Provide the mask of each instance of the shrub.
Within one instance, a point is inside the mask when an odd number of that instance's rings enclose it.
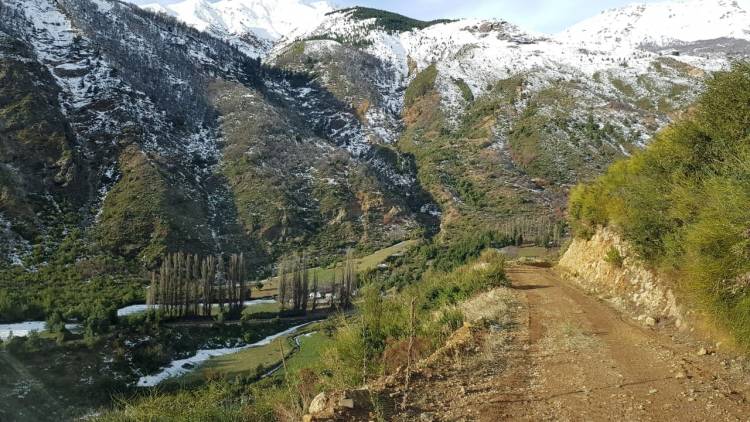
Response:
[[[328,379],[329,387],[344,388],[355,386],[364,381],[364,376],[372,376],[395,368],[393,361],[405,360],[407,340],[410,332],[411,302],[415,304],[415,345],[413,351],[416,357],[429,353],[441,344],[452,332],[463,324],[463,314],[455,305],[482,291],[509,284],[504,269],[504,257],[498,252],[489,250],[484,252],[474,261],[447,272],[429,272],[421,282],[408,286],[398,295],[384,296],[376,283],[365,288],[358,303],[358,317],[354,319],[340,318],[331,348],[325,354],[326,367],[331,368],[332,376]]]
[[[616,247],[612,246],[607,252],[604,260],[608,263],[612,265],[617,268],[621,268],[624,262],[624,258]]]

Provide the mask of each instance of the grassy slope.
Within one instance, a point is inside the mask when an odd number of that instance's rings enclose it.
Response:
[[[213,358],[194,371],[173,381],[177,383],[193,384],[214,377],[219,376],[229,379],[246,376],[255,377],[282,363],[281,358],[280,342],[282,342],[285,356],[287,356],[287,370],[296,371],[319,359],[319,354],[323,347],[330,340],[325,335],[317,332],[309,336],[299,337],[300,343],[299,351],[295,351],[292,340],[304,333],[296,333],[282,338],[264,346],[244,350],[234,354]],[[316,332],[316,324],[304,330],[308,332]],[[257,371],[261,366],[261,372]],[[282,370],[276,374],[282,374]]]

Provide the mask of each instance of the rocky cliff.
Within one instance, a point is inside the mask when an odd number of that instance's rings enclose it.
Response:
[[[674,283],[645,266],[628,244],[613,229],[601,228],[588,240],[575,238],[560,260],[558,266],[564,276],[589,292],[598,296],[645,325],[672,325],[682,329],[687,327],[687,312],[680,304],[676,296]]]

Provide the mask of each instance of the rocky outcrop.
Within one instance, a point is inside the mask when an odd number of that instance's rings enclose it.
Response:
[[[575,239],[559,261],[558,268],[564,276],[586,290],[600,297],[644,324],[650,326],[672,324],[681,329],[686,328],[685,311],[679,304],[674,292],[672,283],[646,267],[644,263],[637,257],[631,246],[614,231],[607,228],[600,228],[590,240]]]

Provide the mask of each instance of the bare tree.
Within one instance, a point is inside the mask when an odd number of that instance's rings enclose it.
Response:
[[[311,312],[315,312],[317,305],[317,299],[319,294],[318,289],[319,289],[318,282],[318,271],[314,271],[312,277],[312,299]]]

